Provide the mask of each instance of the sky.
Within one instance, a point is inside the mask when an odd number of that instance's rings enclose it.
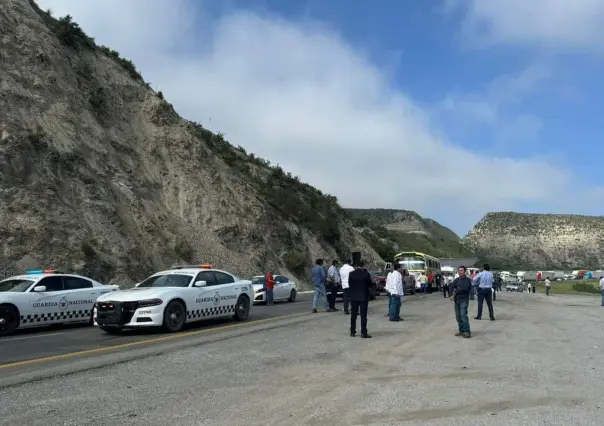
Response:
[[[265,158],[337,198],[344,207],[409,209],[434,219],[463,236],[488,211],[509,211],[601,215],[604,200],[603,145],[598,142],[603,133],[604,69],[604,0],[296,0],[38,0],[39,6],[59,17],[68,14],[98,43],[112,47],[137,65],[146,81],[161,92],[182,116],[224,135],[227,140]]]

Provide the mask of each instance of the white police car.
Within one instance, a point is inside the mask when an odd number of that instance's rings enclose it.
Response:
[[[241,322],[248,318],[254,294],[251,281],[240,279],[225,271],[212,269],[212,265],[187,265],[156,273],[130,289],[117,291],[100,297],[96,303],[94,317],[95,324],[108,333],[115,334],[126,328],[162,327],[169,332],[178,332],[188,323],[212,318],[231,317]]]
[[[65,274],[52,270],[28,270],[25,275],[14,276],[0,281],[0,335],[9,335],[17,329],[51,325],[64,323],[85,322],[92,324],[93,317],[92,313],[94,304],[99,296],[119,289],[118,285],[104,285],[86,277],[72,274]]]
[[[286,276],[280,275],[275,275],[274,277],[275,283],[273,291],[273,301],[282,301],[295,302],[297,294],[297,288],[296,283],[290,280]],[[251,281],[254,289],[254,303],[266,303],[265,276],[254,276]]]

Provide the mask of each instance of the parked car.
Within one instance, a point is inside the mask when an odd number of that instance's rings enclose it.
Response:
[[[384,293],[385,291],[386,278],[387,274],[385,271],[376,271],[372,272],[372,278],[373,278],[376,289],[376,294]]]
[[[273,291],[273,301],[282,301],[295,302],[297,293],[297,287],[295,282],[291,281],[288,277],[281,275],[274,275],[275,284]],[[254,303],[266,303],[265,276],[254,276],[251,280],[254,290]]]

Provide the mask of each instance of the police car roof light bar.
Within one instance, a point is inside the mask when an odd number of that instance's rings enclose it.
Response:
[[[60,273],[60,272],[54,269],[36,269],[32,270],[28,270],[27,269],[26,274],[30,275],[37,274],[49,274]]]
[[[187,269],[191,268],[196,269],[196,268],[207,269],[211,269],[213,265],[209,264],[203,264],[201,265],[173,265],[171,269]]]

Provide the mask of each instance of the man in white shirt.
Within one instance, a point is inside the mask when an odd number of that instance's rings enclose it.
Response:
[[[601,306],[604,307],[604,276],[601,276],[600,279],[600,283],[599,281],[601,293],[602,298],[601,301]]]
[[[327,298],[329,306],[329,311],[333,312],[338,310],[335,306],[337,295],[337,288],[341,281],[338,267],[338,263],[337,259],[332,261],[332,266],[328,269],[326,281]]]
[[[390,318],[391,298],[391,293],[390,291],[392,271],[391,271],[387,273],[386,282],[384,288],[386,292],[388,299],[388,311],[385,316]]]
[[[546,293],[547,296],[550,296],[551,290],[551,280],[550,282],[549,277],[547,277],[545,281],[545,285]]]
[[[341,281],[343,292],[343,305],[344,313],[348,315],[349,313],[349,298],[348,294],[349,284],[349,280],[348,280],[350,272],[354,271],[354,269],[351,265],[351,260],[347,259],[344,265],[340,268],[339,273]]]
[[[389,289],[390,293],[390,302],[389,317],[390,321],[397,322],[403,320],[400,316],[400,311],[402,299],[404,293],[403,288],[403,284],[402,275],[400,272],[400,264],[395,262],[393,272],[389,276],[389,280],[387,280],[387,285]]]

